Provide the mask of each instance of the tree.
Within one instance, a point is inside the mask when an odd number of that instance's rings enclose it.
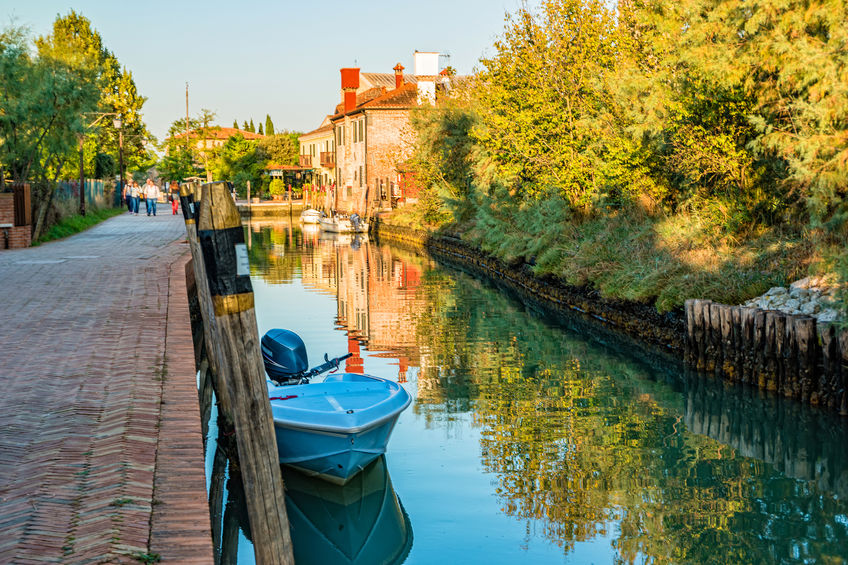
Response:
[[[4,184],[7,172],[13,180],[21,182],[33,181],[32,198],[35,215],[33,237],[37,238],[43,230],[47,212],[52,204],[54,183],[65,163],[75,155],[79,137],[84,133],[84,114],[97,109],[98,91],[91,87],[93,74],[86,69],[73,67],[58,58],[33,54],[30,48],[30,39],[23,28],[9,27],[0,33],[0,147],[0,184]]]
[[[247,131],[252,132],[250,133],[255,133],[255,127],[253,121],[251,117]]]
[[[263,126],[261,122],[258,127],[258,134],[260,135],[264,135],[263,132]]]
[[[274,135],[268,135],[258,142],[264,153],[272,163],[282,165],[294,165],[298,163],[300,149],[298,139],[299,133],[282,133]]]
[[[234,119],[233,125],[233,129],[239,129],[237,120]]]
[[[246,120],[244,121],[241,129],[245,131],[249,131],[249,126]]]
[[[233,181],[240,193],[243,193],[246,187],[246,183],[249,179],[255,186],[259,181],[267,158],[263,150],[256,141],[246,140],[243,135],[237,134],[229,137],[222,147],[215,163],[215,176],[220,179]]]
[[[265,127],[265,135],[272,136],[275,134],[274,124],[273,123],[270,117],[270,115],[266,114]]]

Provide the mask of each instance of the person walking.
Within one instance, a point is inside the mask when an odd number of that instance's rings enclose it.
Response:
[[[128,213],[132,214],[133,210],[131,192],[131,183],[124,181],[126,182],[122,182],[122,199],[125,203],[128,209]]]
[[[151,215],[156,216],[156,203],[160,194],[159,187],[153,182],[151,178],[148,178],[144,189],[144,193],[146,200],[147,217]]]
[[[178,212],[178,208],[180,200],[179,195],[179,183],[176,181],[171,181],[170,184],[169,197],[171,204],[172,211],[172,215],[176,215]]]
[[[130,190],[130,196],[132,204],[132,211],[134,215],[138,215],[139,208],[139,204],[141,192],[140,188],[137,182],[133,180]]]

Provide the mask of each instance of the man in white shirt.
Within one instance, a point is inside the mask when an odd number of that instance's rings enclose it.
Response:
[[[156,216],[156,203],[160,193],[157,185],[153,183],[152,179],[148,178],[144,189],[144,193],[146,201],[147,215],[151,215]]]

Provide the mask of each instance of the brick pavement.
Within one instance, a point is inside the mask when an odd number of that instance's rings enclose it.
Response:
[[[0,563],[139,563],[138,557],[158,552],[165,563],[213,563],[193,353],[185,288],[184,264],[188,257],[182,216],[164,215],[151,217],[123,214],[72,238],[29,249],[0,251],[0,551]]]

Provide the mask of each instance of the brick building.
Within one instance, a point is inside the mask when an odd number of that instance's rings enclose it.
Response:
[[[435,102],[437,85],[445,78],[438,71],[439,54],[432,52],[415,52],[415,75],[404,76],[404,68],[399,62],[394,69],[394,75],[387,73],[361,73],[359,68],[341,68],[342,100],[329,120],[333,127],[335,147],[335,175],[337,195],[334,195],[339,211],[364,213],[375,209],[393,207],[413,195],[405,191],[403,164],[411,154],[414,136],[410,123],[410,110],[421,104]]]
[[[31,217],[30,188],[28,184],[13,184],[11,192],[0,192],[0,250],[23,248],[28,247],[31,243],[31,236],[32,232]]]

